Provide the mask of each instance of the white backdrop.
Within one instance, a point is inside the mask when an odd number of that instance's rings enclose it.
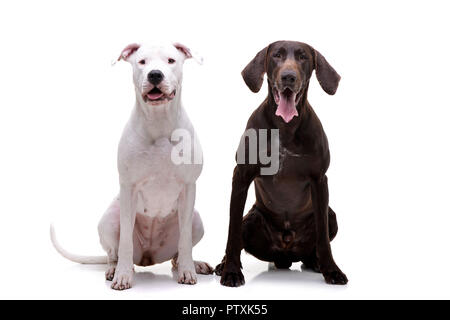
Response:
[[[450,7],[446,1],[177,1],[41,1],[0,2],[1,49],[0,54],[0,142],[2,153],[0,170],[1,212],[0,250],[1,298],[76,298],[211,299],[396,298],[450,298],[447,270],[450,266],[448,228],[450,221],[448,195],[450,154],[448,145],[450,106],[448,95],[450,56],[448,11]],[[168,39],[183,42],[204,56],[204,66],[188,60],[185,64],[183,98],[184,104],[200,138],[204,151],[205,165],[198,186],[196,206],[204,221],[206,235],[194,251],[194,257],[215,264],[221,260],[225,249],[234,154],[248,118],[267,93],[266,84],[258,95],[251,93],[241,79],[240,71],[260,49],[273,41],[284,39],[304,41],[317,48],[343,77],[336,96],[327,96],[313,77],[311,81],[309,100],[322,122],[329,139],[332,159],[329,171],[330,203],[337,214],[340,231],[332,244],[336,261],[350,279],[346,287],[327,286],[320,275],[300,271],[300,264],[294,264],[291,271],[267,271],[267,264],[242,253],[246,286],[237,289],[221,287],[217,276],[200,276],[197,286],[179,286],[172,277],[169,263],[138,269],[134,289],[115,293],[104,280],[104,266],[79,266],[60,257],[51,246],[48,233],[49,223],[54,221],[60,242],[69,250],[84,254],[102,254],[96,230],[98,220],[118,190],[116,148],[123,127],[129,116],[134,100],[130,65],[122,62],[111,68],[110,63],[129,42]],[[250,207],[254,200],[253,187],[246,205]]]

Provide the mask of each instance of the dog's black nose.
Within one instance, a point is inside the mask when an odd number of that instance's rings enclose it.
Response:
[[[163,73],[159,70],[152,70],[148,75],[147,77],[149,82],[154,85],[158,85],[162,81],[164,77]]]
[[[295,83],[295,82],[297,78],[296,73],[293,71],[284,71],[281,75],[281,80],[286,84],[291,84]]]

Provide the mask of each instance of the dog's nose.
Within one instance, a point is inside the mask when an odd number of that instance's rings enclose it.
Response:
[[[297,78],[296,73],[293,71],[284,71],[281,75],[281,79],[283,83],[287,84],[291,84],[295,83],[295,82]]]
[[[163,73],[159,70],[152,70],[148,75],[147,77],[149,82],[154,85],[158,85],[162,81],[164,77]]]

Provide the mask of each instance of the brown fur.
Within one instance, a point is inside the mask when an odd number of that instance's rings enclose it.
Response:
[[[278,41],[260,51],[241,73],[251,91],[258,92],[262,85],[264,73],[267,73],[269,89],[267,97],[249,119],[246,129],[279,129],[280,139],[280,169],[274,176],[260,176],[261,161],[256,164],[238,164],[235,168],[233,177],[230,210],[230,222],[226,254],[221,264],[217,266],[216,273],[221,275],[221,284],[228,286],[238,286],[244,284],[244,279],[241,269],[240,253],[242,249],[262,260],[272,262],[279,268],[289,268],[293,262],[302,261],[304,265],[322,273],[327,283],[336,284],[347,284],[347,278],[334,261],[331,250],[330,241],[335,237],[338,228],[335,214],[328,204],[328,190],[326,173],[330,160],[327,137],[318,118],[307,100],[307,94],[310,78],[314,69],[321,87],[329,94],[334,94],[337,89],[340,77],[320,53],[305,43],[286,41]],[[295,81],[290,81],[289,86],[299,97],[296,108],[299,115],[287,123],[274,114],[277,108],[274,98],[273,91],[283,85],[282,74],[286,71],[296,74]],[[248,214],[243,219],[243,213],[249,186],[254,181],[257,201]]]

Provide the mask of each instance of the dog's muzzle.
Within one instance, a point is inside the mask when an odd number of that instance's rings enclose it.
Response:
[[[154,105],[166,103],[170,101],[174,98],[176,94],[176,90],[171,91],[173,92],[167,93],[164,92],[159,88],[155,86],[150,90],[148,91],[143,94],[143,99],[145,103],[148,103]]]
[[[281,90],[276,86],[273,87],[272,91],[274,98],[275,102],[277,105],[276,115],[281,117],[287,124],[296,116],[298,116],[298,112],[296,108],[301,96],[301,90],[295,93],[291,86],[285,86],[281,85]]]

